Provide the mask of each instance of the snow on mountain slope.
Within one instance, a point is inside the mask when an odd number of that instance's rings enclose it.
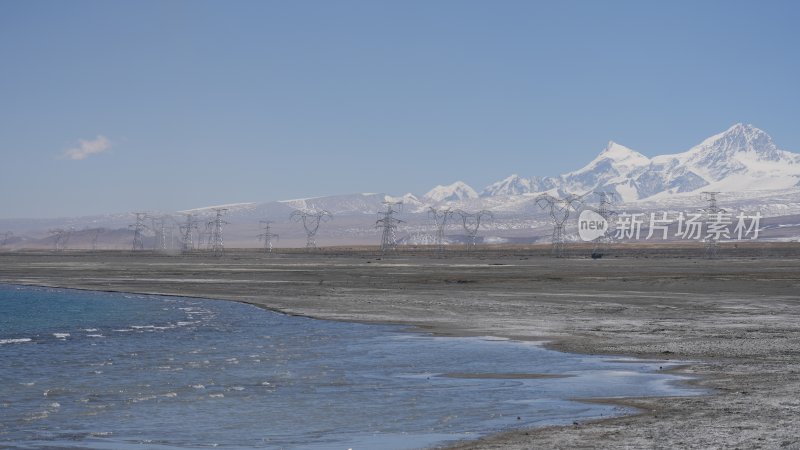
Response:
[[[399,197],[395,197],[388,195],[385,196],[385,201],[390,202],[401,202],[403,206],[402,210],[410,212],[420,212],[424,210],[427,206],[427,204],[411,193],[408,193],[404,195]]]
[[[650,161],[647,157],[629,148],[611,141],[610,141],[606,147],[597,157],[584,167],[576,171],[561,176],[566,182],[571,183],[581,182],[586,178],[586,184],[590,185],[607,182],[613,180],[627,177],[638,170],[649,165]]]
[[[478,198],[479,194],[471,187],[462,181],[457,181],[449,185],[438,185],[425,194],[422,198],[435,203],[450,201],[459,201]]]
[[[739,123],[722,132],[707,139],[685,152],[648,158],[642,154],[612,141],[595,159],[581,169],[556,177],[536,177],[528,180],[514,175],[487,187],[482,193],[483,197],[509,196],[546,191],[556,189],[560,192],[581,193],[594,190],[612,191],[617,193],[620,200],[627,202],[648,199],[663,199],[672,195],[709,190],[727,192],[788,189],[800,186],[800,155],[779,149],[768,134],[753,126]]]
[[[503,195],[518,195],[531,192],[532,186],[531,179],[527,179],[522,177],[517,174],[512,174],[512,175],[502,180],[487,186],[480,194],[481,197],[487,197]]]
[[[178,211],[178,213],[192,214],[209,213],[214,213],[214,209],[225,209],[229,211],[234,211],[254,209],[257,204],[252,202],[248,202],[246,203],[235,203],[212,206],[206,207],[196,208]]]
[[[561,188],[569,191],[579,193],[594,190],[615,190],[625,202],[639,198],[638,190],[632,185],[631,180],[649,166],[650,162],[649,158],[631,149],[617,143],[610,141],[604,150],[593,160],[581,169],[561,176]]]
[[[363,193],[359,194],[339,195],[313,198],[289,200],[279,202],[294,209],[307,210],[326,210],[334,215],[345,214],[372,214],[383,209],[383,204],[386,196],[383,194]]]
[[[779,149],[768,134],[754,126],[738,123],[724,132],[711,137],[686,152],[672,155],[664,155],[653,158],[654,163],[666,175],[679,172],[696,174],[706,183],[702,186],[705,190],[728,191],[787,189],[797,186],[800,181],[800,155]],[[657,193],[660,198],[676,191],[665,188],[662,192]]]

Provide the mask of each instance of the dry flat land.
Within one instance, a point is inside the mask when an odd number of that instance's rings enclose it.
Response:
[[[691,258],[692,251],[628,251],[616,258],[590,259],[552,259],[539,252],[504,250],[438,259],[414,254],[380,258],[367,252],[265,255],[251,251],[229,252],[219,259],[204,255],[171,256],[139,253],[0,253],[0,282],[117,291],[184,295],[244,301],[287,313],[339,320],[409,324],[423,330],[448,335],[490,335],[532,340],[547,340],[553,349],[579,353],[620,355],[693,361],[679,372],[698,376],[697,385],[715,390],[712,395],[702,397],[622,400],[617,403],[640,407],[642,414],[563,427],[515,431],[454,446],[460,449],[607,448],[800,448],[800,260],[797,249],[786,247],[768,257],[758,251],[716,260]]]

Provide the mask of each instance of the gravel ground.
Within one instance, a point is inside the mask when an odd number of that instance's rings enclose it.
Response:
[[[442,260],[422,255],[400,255],[382,258],[365,251],[267,255],[251,251],[230,251],[218,258],[200,254],[183,256],[117,252],[0,253],[0,282],[102,290],[196,296],[248,302],[286,313],[336,320],[407,324],[419,330],[444,335],[489,335],[528,340],[544,340],[549,347],[560,351],[691,361],[677,372],[697,376],[694,384],[713,390],[710,396],[680,398],[616,399],[607,401],[640,408],[641,414],[572,425],[513,431],[451,446],[455,449],[611,448],[800,448],[800,259],[797,250],[784,248],[774,256],[741,256],[710,260],[692,258],[692,251],[646,252],[627,251],[619,257],[595,260],[574,258],[554,259],[532,251],[509,250],[460,254]]]

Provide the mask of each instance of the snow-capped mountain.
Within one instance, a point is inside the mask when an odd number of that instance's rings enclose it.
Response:
[[[488,197],[502,195],[518,195],[531,192],[532,190],[532,180],[528,178],[524,178],[516,174],[512,174],[512,175],[502,180],[487,186],[480,194],[481,197]]]
[[[511,196],[539,192],[543,192],[555,189],[561,185],[561,179],[553,177],[534,176],[530,178],[523,178],[517,174],[513,174],[503,180],[499,181],[488,186],[481,192],[480,197]]]
[[[499,182],[489,185],[482,193],[483,197],[508,196],[546,191],[553,189],[575,193],[599,190],[616,192],[621,200],[626,202],[662,198],[675,194],[706,190],[729,192],[788,189],[800,186],[800,155],[779,149],[765,132],[753,126],[739,123],[719,134],[713,136],[685,152],[648,158],[642,154],[612,141],[594,160],[581,169],[556,177],[539,177],[528,179],[513,175]]]
[[[798,186],[800,179],[800,155],[790,152],[778,149],[770,136],[763,131],[750,125],[744,125],[740,123],[717,135],[711,137],[686,152],[673,155],[664,155],[653,158],[651,172],[662,172],[667,181],[671,176],[674,187],[661,190],[653,195],[661,196],[677,192],[695,190],[690,188],[694,185],[705,190],[737,192],[741,191],[786,189]],[[675,179],[682,176],[691,178],[694,183],[675,183]]]
[[[459,201],[471,199],[475,199],[479,197],[478,193],[471,187],[462,181],[457,181],[449,185],[438,185],[426,193],[423,197],[425,199],[435,203],[442,202]]]
[[[631,189],[633,178],[650,164],[650,160],[644,155],[617,143],[611,141],[603,151],[593,160],[581,169],[561,176],[559,186],[573,192],[584,192],[592,190],[615,190],[624,201],[639,198]]]

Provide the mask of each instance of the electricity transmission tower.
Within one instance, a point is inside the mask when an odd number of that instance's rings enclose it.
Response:
[[[435,252],[440,256],[444,256],[445,246],[444,232],[447,220],[455,213],[448,208],[438,210],[429,206],[428,215],[435,226]]]
[[[178,225],[179,226],[181,250],[185,252],[194,250],[194,234],[198,232],[198,222],[192,214],[186,214],[186,219],[183,223]]]
[[[719,220],[721,214],[727,212],[726,210],[719,207],[717,201],[716,195],[720,193],[707,191],[701,193],[703,199],[708,202],[708,206],[702,209],[707,229],[709,224]],[[717,258],[719,244],[716,235],[708,232],[705,238],[705,254],[707,258],[712,259]]]
[[[264,249],[266,253],[271,253],[273,248],[273,239],[278,239],[279,235],[272,232],[271,229],[271,225],[274,221],[267,220],[263,220],[259,222],[263,228],[263,233],[259,234],[258,237],[259,239],[264,241]]]
[[[543,194],[536,198],[536,202],[539,207],[548,211],[553,223],[552,246],[552,255],[559,258],[564,256],[565,242],[564,230],[565,224],[572,210],[577,210],[582,204],[582,198],[589,193],[579,196],[570,194],[563,198],[557,198],[547,194]]]
[[[52,235],[54,239],[54,251],[59,252],[61,249],[61,244],[65,231],[59,228],[60,229],[52,229],[47,232]]]
[[[197,248],[198,250],[202,249],[203,245],[206,245],[206,249],[210,243],[211,226],[209,223],[205,223],[204,227],[201,230],[198,226],[198,237]]]
[[[215,218],[206,225],[211,228],[211,233],[209,238],[210,242],[210,247],[213,254],[220,257],[224,252],[223,231],[223,226],[228,223],[223,218],[223,216],[227,210],[227,208],[213,208],[216,213]]]
[[[322,222],[332,220],[333,217],[331,213],[326,210],[295,210],[290,215],[290,219],[296,222],[302,222],[307,235],[306,249],[310,251],[317,248],[315,238],[317,232]]]
[[[454,212],[461,216],[464,229],[468,237],[466,245],[468,251],[474,250],[476,244],[477,234],[483,218],[487,217],[493,220],[494,216],[490,210],[483,210],[473,213],[468,213],[462,210],[457,210]]]
[[[173,250],[175,247],[175,243],[176,239],[175,234],[175,229],[176,223],[172,217],[170,217],[170,222],[166,229],[166,233],[168,245],[168,250]]]
[[[599,199],[597,213],[610,225],[605,234],[597,238],[593,242],[593,247],[591,256],[594,258],[601,257],[608,247],[612,242],[612,237],[610,233],[610,226],[612,219],[618,215],[617,211],[611,209],[616,202],[617,196],[616,192],[606,191],[595,191],[594,193]]]
[[[54,249],[57,253],[66,249],[70,238],[74,228],[70,227],[71,228],[65,229],[60,228],[51,230],[48,232],[54,236]]]
[[[168,249],[167,240],[167,222],[168,216],[150,216],[152,227],[154,234],[154,250],[166,251]]]
[[[381,253],[385,253],[389,251],[395,251],[397,248],[397,237],[396,232],[399,224],[406,222],[395,217],[394,214],[399,212],[392,207],[397,206],[402,207],[402,201],[398,202],[394,202],[384,201],[383,204],[387,206],[385,211],[378,214],[382,217],[376,221],[376,228],[381,228],[382,230],[381,242],[380,247]]]
[[[145,220],[148,214],[141,212],[135,212],[136,219],[135,224],[128,226],[134,230],[134,234],[132,248],[133,251],[139,251],[144,250],[144,240],[143,242],[144,233],[147,228],[145,224]]]
[[[8,243],[9,237],[13,236],[13,232],[9,231],[5,231],[7,232],[3,232],[0,236],[2,236],[2,240],[0,242],[0,248],[5,247]]]
[[[105,232],[105,228],[95,228],[89,231],[92,231],[91,244],[92,251],[96,251],[97,249],[97,244],[99,237],[101,233]]]

